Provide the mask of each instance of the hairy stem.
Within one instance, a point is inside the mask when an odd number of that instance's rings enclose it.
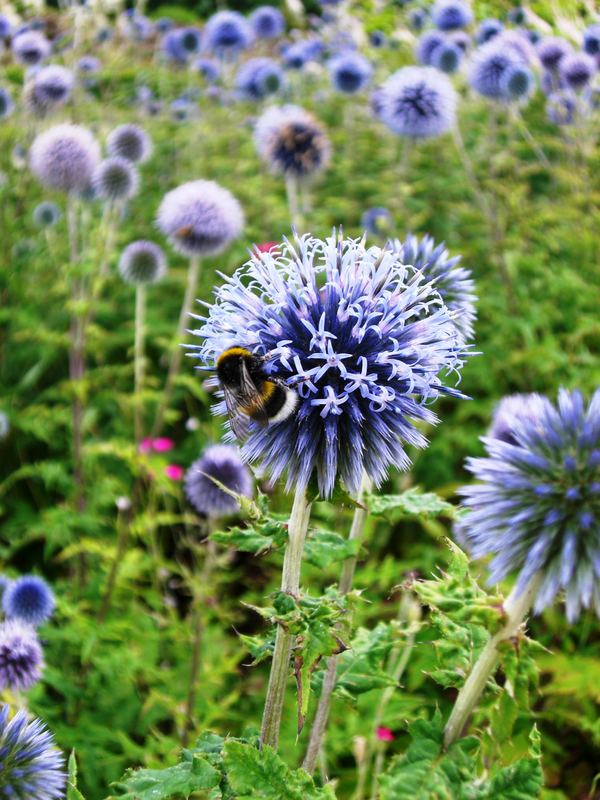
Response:
[[[134,431],[136,444],[139,444],[143,435],[143,410],[142,397],[144,378],[145,357],[144,352],[145,322],[145,309],[146,287],[139,284],[136,288],[135,321],[134,371]]]
[[[270,675],[263,715],[260,744],[267,745],[277,749],[282,716],[286,685],[288,679],[293,636],[280,625],[277,630]],[[297,489],[288,526],[288,539],[284,557],[281,587],[282,591],[294,596],[299,595],[302,554],[310,517],[310,504],[307,499],[305,489]]]

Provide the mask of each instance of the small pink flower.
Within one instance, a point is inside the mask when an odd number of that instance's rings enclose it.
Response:
[[[177,481],[182,479],[184,474],[184,469],[179,465],[171,464],[165,467],[165,472],[166,476],[173,480]]]
[[[383,726],[379,726],[376,730],[376,736],[379,741],[386,742],[390,742],[394,740],[394,735],[392,731],[388,728]]]
[[[140,453],[145,454],[149,453],[151,451],[153,444],[153,440],[150,438],[145,438],[140,441],[139,448],[138,448]]]
[[[152,441],[152,445],[155,452],[167,452],[174,448],[174,443],[172,439],[164,437],[160,438],[157,438]]]

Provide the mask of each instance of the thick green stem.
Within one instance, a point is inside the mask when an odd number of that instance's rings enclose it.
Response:
[[[332,693],[335,687],[338,660],[338,656],[332,656],[328,660],[319,701],[313,722],[306,754],[302,767],[311,774],[314,772],[322,745],[327,725],[330,709]],[[350,591],[352,584],[358,556],[357,555],[344,560],[339,585],[339,593],[344,596]],[[355,510],[351,528],[348,538],[349,541],[358,541],[362,540],[368,510],[360,504]],[[365,495],[372,489],[372,483],[368,475],[364,474],[357,499],[358,503],[361,504]]]
[[[275,645],[263,716],[261,735],[261,745],[268,745],[276,749],[278,745],[286,685],[288,679],[293,638],[292,634],[280,625],[277,630]],[[302,554],[310,517],[310,503],[306,500],[306,489],[297,489],[288,526],[288,539],[284,559],[281,587],[282,591],[294,596],[299,595]]]
[[[515,587],[503,605],[506,616],[506,621],[500,631],[490,638],[480,655],[458,696],[444,731],[444,744],[446,749],[460,738],[471,715],[498,663],[499,657],[499,645],[516,635],[524,619],[531,607],[541,583],[542,575],[538,572],[531,580],[525,589],[518,594]]]
[[[135,323],[134,369],[134,428],[136,444],[139,444],[143,435],[143,409],[142,394],[143,390],[145,361],[144,350],[145,324],[145,307],[146,287],[139,284],[136,288]]]

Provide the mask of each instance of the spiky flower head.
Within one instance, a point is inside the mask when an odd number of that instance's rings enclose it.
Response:
[[[132,197],[137,193],[139,185],[139,177],[137,171],[132,162],[120,157],[111,157],[101,162],[94,171],[92,178],[92,185],[96,197],[110,202],[126,200]]]
[[[110,155],[126,159],[135,163],[141,163],[146,161],[149,157],[152,151],[152,143],[146,131],[136,125],[127,123],[119,126],[111,131],[107,138],[107,147]]]
[[[471,86],[476,92],[487,98],[494,100],[506,101],[510,99],[507,95],[504,81],[507,72],[517,67],[527,67],[527,61],[518,49],[505,40],[506,32],[497,36],[476,50],[469,61],[468,70],[468,79]]]
[[[0,624],[0,689],[23,690],[28,689],[40,680],[43,666],[43,658],[42,649],[33,627],[16,620],[9,620]]]
[[[476,32],[475,37],[477,44],[484,44],[499,34],[503,30],[504,26],[500,20],[493,18],[488,18],[483,20],[479,25]]]
[[[597,71],[596,63],[593,57],[585,53],[575,53],[566,56],[560,61],[559,70],[560,77],[569,88],[577,91],[586,88]]]
[[[16,61],[24,66],[30,67],[38,65],[50,55],[51,47],[47,39],[41,33],[31,30],[19,34],[14,37],[11,44],[11,50]]]
[[[353,94],[365,88],[368,84],[371,78],[373,72],[373,68],[369,60],[360,54],[352,51],[348,51],[333,57],[329,62],[328,67],[331,81],[334,88],[338,91],[348,94]]]
[[[42,108],[47,110],[64,104],[69,100],[75,83],[73,73],[68,69],[60,65],[49,65],[39,69],[34,76],[32,82],[32,89],[36,102]]]
[[[278,63],[271,58],[260,57],[248,60],[238,70],[235,81],[235,86],[243,98],[250,100],[260,100],[279,91],[282,87],[284,82],[283,73]]]
[[[200,32],[195,28],[191,26],[182,28],[179,32],[179,43],[181,50],[185,55],[186,59],[199,53],[202,43],[202,38]]]
[[[382,105],[381,119],[396,134],[414,139],[423,139],[437,137],[447,132],[455,123],[457,99],[456,93],[448,77],[432,67],[404,67],[391,75],[383,84],[381,97]]]
[[[515,394],[504,397],[496,406],[487,436],[517,446],[518,442],[515,436],[514,420],[523,421],[533,425],[538,417],[547,399],[537,393]]]
[[[2,606],[7,619],[15,619],[19,621],[36,627],[46,621],[52,616],[55,605],[54,594],[48,585],[41,577],[26,575],[12,581],[7,588],[2,597]]]
[[[57,747],[53,736],[38,718],[29,719],[25,709],[21,709],[10,719],[10,708],[7,704],[0,707],[0,752],[2,756],[2,767],[0,771],[0,797],[8,800],[60,800],[65,797],[66,777],[64,757]]]
[[[410,462],[404,446],[426,447],[426,437],[414,426],[414,420],[438,421],[427,405],[441,394],[460,395],[456,390],[445,385],[442,373],[458,372],[463,365],[464,346],[451,315],[431,283],[389,249],[366,247],[364,241],[334,236],[323,240],[308,236],[283,241],[275,251],[257,253],[216,291],[216,299],[197,334],[205,341],[194,348],[199,358],[211,369],[219,355],[230,346],[239,345],[267,358],[264,368],[298,392],[298,403],[294,415],[263,428],[250,422],[251,432],[241,451],[245,460],[256,462],[275,480],[287,472],[287,487],[306,487],[313,479],[322,497],[330,496],[339,480],[352,492],[357,491],[364,471],[378,485],[391,467],[406,469]]]
[[[312,114],[297,106],[287,105],[282,107],[273,107],[266,110],[257,121],[254,136],[255,142],[259,155],[272,171],[279,174],[291,175],[301,178],[309,177],[326,168],[329,162],[331,153],[330,142],[322,125]]]
[[[7,89],[0,87],[0,119],[3,119],[7,117],[13,112],[14,108],[14,103],[11,95]]]
[[[256,37],[266,39],[271,39],[279,36],[285,31],[285,19],[282,13],[279,9],[272,6],[262,6],[255,9],[250,16],[250,24]]]
[[[236,499],[221,489],[212,479],[214,479],[236,494],[248,497],[252,496],[253,484],[252,477],[247,467],[242,461],[238,449],[229,445],[215,445],[207,448],[201,457],[192,463],[185,476],[185,490],[188,500],[198,513],[211,518],[217,518],[238,511],[240,506]]]
[[[197,180],[183,184],[166,194],[159,207],[157,217],[157,224],[162,233],[167,237],[176,251],[188,256],[203,256],[219,254],[240,234],[244,225],[244,216],[240,204],[230,192],[213,181]]]
[[[515,444],[492,438],[484,438],[486,457],[469,459],[466,466],[480,482],[462,489],[463,504],[470,511],[463,519],[463,531],[474,557],[494,556],[490,564],[490,582],[497,582],[511,573],[518,573],[517,589],[523,590],[538,572],[543,577],[533,606],[538,612],[549,605],[560,590],[565,590],[567,614],[569,621],[576,619],[582,608],[594,607],[600,616],[600,390],[596,391],[587,407],[581,392],[561,389],[556,406],[544,398],[533,417],[514,417],[512,421]]]
[[[529,96],[534,91],[535,85],[533,74],[531,70],[525,65],[518,64],[512,66],[505,71],[501,79],[500,86],[501,92],[507,101],[516,100],[523,100]]]
[[[211,59],[202,57],[195,60],[192,65],[193,69],[208,83],[214,83],[220,78],[220,69],[218,63]]]
[[[454,42],[448,40],[434,50],[431,60],[431,66],[447,74],[452,74],[457,71],[462,61],[463,53],[462,49]]]
[[[434,52],[447,41],[447,37],[440,31],[434,30],[426,32],[418,39],[415,50],[415,55],[418,61],[423,65],[430,66]]]
[[[461,0],[437,0],[433,7],[431,14],[433,24],[442,31],[449,31],[464,28],[469,26],[473,20],[473,13],[469,5]]]
[[[219,11],[209,18],[204,30],[204,48],[221,56],[233,55],[248,47],[252,39],[252,30],[248,22],[238,11]]]
[[[151,241],[139,240],[128,245],[123,251],[119,260],[118,271],[125,282],[134,285],[143,285],[158,282],[166,272],[167,266],[164,251],[157,245]]]
[[[393,218],[391,213],[386,207],[373,207],[365,210],[362,215],[361,220],[361,228],[369,233],[377,236],[388,235],[393,225]]]
[[[554,71],[558,69],[561,60],[572,52],[572,47],[567,41],[559,37],[546,37],[539,42],[536,49],[538,57],[544,68],[550,71]]]
[[[600,23],[597,23],[590,26],[584,31],[583,40],[583,48],[584,52],[595,57],[600,54]]]
[[[89,187],[93,173],[100,160],[100,147],[89,130],[81,126],[66,124],[62,124],[53,127],[38,135],[31,146],[29,157],[31,170],[45,187],[71,192],[82,192]]]

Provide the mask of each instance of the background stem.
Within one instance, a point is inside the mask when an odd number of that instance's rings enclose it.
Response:
[[[141,441],[143,434],[143,408],[142,397],[144,378],[145,359],[144,352],[145,322],[145,309],[146,287],[139,284],[136,288],[135,321],[134,371],[134,424],[135,440],[137,445]]]

